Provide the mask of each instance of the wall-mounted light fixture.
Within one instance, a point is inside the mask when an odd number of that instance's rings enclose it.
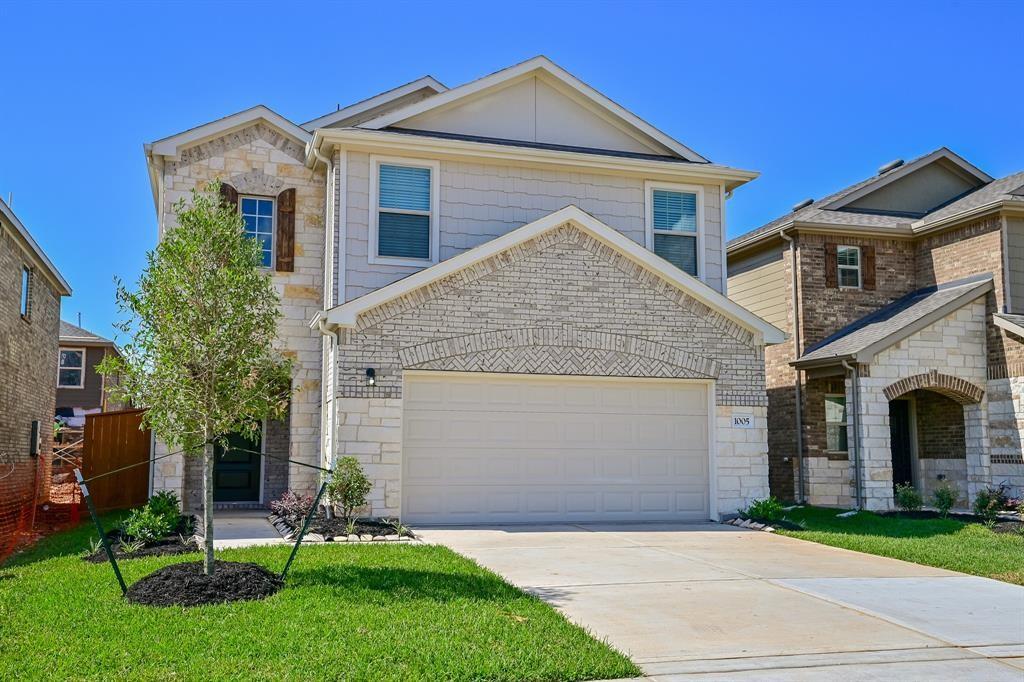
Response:
[[[366,386],[375,386],[376,382],[376,373],[374,368],[366,368]]]

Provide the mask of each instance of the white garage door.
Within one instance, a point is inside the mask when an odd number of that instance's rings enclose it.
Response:
[[[708,518],[708,385],[675,380],[605,379],[515,375],[407,372],[404,385],[403,518],[411,523],[466,523],[613,520],[703,520]]]

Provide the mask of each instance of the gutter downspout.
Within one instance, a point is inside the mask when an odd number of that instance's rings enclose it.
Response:
[[[862,490],[861,451],[860,406],[859,373],[858,365],[850,365],[848,361],[844,359],[841,364],[851,374],[853,401],[853,424],[854,430],[853,439],[854,453],[856,509],[860,511],[863,507]]]
[[[323,457],[321,464],[327,466],[332,462],[337,439],[336,409],[337,401],[334,392],[336,382],[332,381],[330,386],[322,386],[322,402],[329,394],[331,398],[328,416],[331,438],[331,447],[329,452],[326,443],[326,434],[320,434],[324,445],[322,449]],[[335,228],[334,221],[335,208],[334,203],[334,194],[331,190],[334,179],[334,168],[332,160],[321,154],[317,148],[311,146],[311,150],[315,158],[325,164],[327,171],[325,182],[325,205],[328,214],[324,222],[330,224],[332,232]],[[325,228],[325,267],[324,276],[325,310],[333,305],[333,283],[330,276],[333,271],[333,234],[328,235]],[[321,318],[318,322],[318,328],[322,336],[330,336],[333,340],[333,352],[327,356],[333,358],[336,367],[336,356],[340,341],[337,330],[332,332],[327,330],[325,320]],[[334,376],[333,370],[328,372],[322,367],[322,377]]]
[[[805,489],[805,470],[802,440],[802,378],[800,369],[795,369],[794,389],[795,401],[795,439],[797,459],[797,502],[802,504],[806,502]],[[791,259],[791,286],[792,290],[791,303],[793,314],[794,358],[799,359],[802,353],[800,340],[801,336],[799,299],[797,289],[798,285],[797,258],[795,240],[786,234],[784,228],[779,231],[779,236],[788,243]]]

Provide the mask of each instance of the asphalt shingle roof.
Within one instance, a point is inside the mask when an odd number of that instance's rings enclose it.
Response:
[[[893,344],[906,337],[900,333],[923,318],[951,306],[955,309],[965,304],[964,297],[974,301],[978,296],[969,296],[976,291],[979,297],[989,287],[992,278],[989,273],[940,285],[919,289],[868,315],[859,319],[817,344],[807,349],[796,363],[802,364],[849,357],[887,340]]]
[[[107,339],[82,328],[62,320],[61,319],[60,324],[59,336],[61,341],[75,341],[85,343],[99,343],[113,344],[113,342]]]

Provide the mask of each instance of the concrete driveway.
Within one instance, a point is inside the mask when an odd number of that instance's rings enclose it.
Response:
[[[569,525],[444,528],[421,530],[424,540],[448,546],[556,606],[564,615],[630,656],[652,680],[701,679],[746,680],[973,680],[1022,682],[1024,678],[1024,588],[985,579],[764,533],[708,524]]]

